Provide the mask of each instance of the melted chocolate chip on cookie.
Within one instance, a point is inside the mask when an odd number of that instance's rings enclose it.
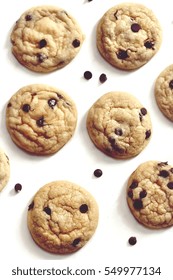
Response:
[[[130,190],[128,192],[128,197],[132,199],[133,197],[133,192],[134,191]]]
[[[169,189],[173,189],[173,182],[169,182],[167,185],[167,186]]]
[[[134,180],[133,181],[129,187],[130,189],[134,189],[137,188],[138,184],[138,181]]]
[[[34,201],[32,201],[32,202],[28,207],[28,211],[33,209],[34,207]]]
[[[137,210],[141,210],[143,207],[143,203],[141,199],[135,199],[133,203],[134,208]]]
[[[119,136],[122,136],[123,132],[121,128],[116,128],[115,130],[115,134]]]
[[[169,83],[169,88],[172,89],[173,89],[173,81],[172,79]]]
[[[74,240],[72,244],[75,248],[81,241],[81,238],[78,238],[74,239]]]
[[[27,113],[28,112],[30,111],[30,105],[29,104],[25,104],[22,106],[22,110]]]
[[[40,49],[46,46],[47,45],[47,41],[44,39],[43,39],[39,41],[39,47]]]
[[[29,14],[25,16],[25,20],[28,21],[32,20],[32,15]]]
[[[144,44],[144,46],[148,49],[155,49],[153,48],[154,46],[154,42],[150,41],[146,41]]]
[[[151,135],[151,130],[147,130],[145,134],[146,135],[145,139],[148,139]]]
[[[38,53],[37,56],[39,62],[42,63],[43,62],[47,59],[49,58],[43,53]]]
[[[115,139],[111,137],[108,139],[110,143],[113,150],[121,154],[123,154],[125,152],[123,148],[119,147],[118,144],[117,144]]]
[[[86,204],[82,204],[79,209],[81,213],[85,213],[88,212],[88,205]]]
[[[51,209],[48,207],[44,207],[43,211],[47,213],[45,214],[51,215]]]
[[[147,191],[146,190],[142,190],[139,195],[140,199],[145,198],[147,195]]]
[[[57,100],[53,98],[52,98],[48,100],[48,104],[52,109],[56,106],[57,102]]]
[[[167,178],[169,176],[169,172],[166,170],[162,170],[159,172],[159,176],[165,178]]]
[[[7,106],[8,108],[12,106],[13,105],[9,102]]]
[[[80,46],[80,41],[77,39],[75,39],[72,43],[73,47],[76,48]]]
[[[120,49],[117,54],[117,58],[123,60],[127,59],[129,57],[127,51],[126,50],[122,50]]]
[[[44,125],[44,117],[39,118],[41,119],[36,120],[36,123],[38,127],[43,127]]]
[[[131,30],[134,32],[138,32],[141,28],[141,26],[139,24],[135,23],[134,22],[131,26]]]

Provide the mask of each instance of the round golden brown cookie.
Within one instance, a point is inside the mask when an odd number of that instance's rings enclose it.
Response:
[[[132,173],[128,181],[127,192],[127,199],[128,205],[133,215],[138,221],[140,223],[149,228],[154,228],[156,229],[168,227],[173,225],[173,168],[166,162],[151,161],[147,161],[147,162],[140,164],[136,170]]]
[[[73,135],[77,121],[77,112],[75,104],[69,96],[62,91],[51,86],[38,84],[31,84],[20,89],[10,98],[6,111],[6,125],[12,139],[19,147],[32,154],[45,155],[52,154],[56,152],[66,144]]]
[[[18,61],[23,65],[33,71],[40,72],[49,72],[63,67],[69,63],[78,53],[84,40],[84,36],[76,20],[64,10],[53,6],[40,6],[38,7],[34,7],[24,12],[16,23],[11,34],[12,52]]]
[[[31,234],[36,243],[43,249],[52,253],[63,254],[75,252],[84,246],[94,233],[97,227],[99,213],[97,204],[93,196],[83,188],[71,182],[65,181],[54,181],[43,186],[35,195],[32,202],[29,206],[28,211],[28,226]]]
[[[114,66],[121,69],[128,70],[136,69],[140,67],[149,61],[156,53],[159,49],[162,41],[161,28],[159,23],[157,19],[152,11],[146,7],[140,4],[134,3],[123,3],[109,9],[103,16],[100,20],[97,27],[97,47],[104,59]]]
[[[155,96],[157,104],[161,111],[166,117],[172,121],[173,121],[173,65],[169,65],[167,68],[162,71],[156,80],[155,85]]]
[[[0,191],[2,191],[2,190],[7,184],[9,180],[10,174],[10,168],[9,159],[2,149],[0,149]]]
[[[87,127],[89,135],[96,147],[106,154],[114,158],[124,159],[133,157],[140,153],[144,149],[148,143],[150,139],[152,126],[149,114],[146,109],[141,104],[134,96],[128,93],[122,92],[110,92],[105,94],[96,101],[90,109],[88,113],[87,120]]]

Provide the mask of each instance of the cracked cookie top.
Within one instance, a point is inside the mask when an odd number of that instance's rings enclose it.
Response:
[[[111,64],[116,67],[125,70],[129,70],[136,69],[140,67],[149,61],[156,53],[159,49],[161,44],[162,39],[161,28],[159,22],[152,11],[146,7],[140,4],[134,3],[123,3],[109,9],[103,16],[100,20],[97,27],[97,45],[98,49],[103,57]]]
[[[76,56],[80,49],[84,40],[84,36],[76,20],[64,10],[53,6],[40,6],[38,7],[34,7],[24,12],[17,21],[13,29],[11,34],[12,52],[18,61],[23,65],[33,71],[40,72],[49,72],[63,67],[66,65]]]
[[[98,149],[99,149],[106,154],[114,158],[124,159],[133,157],[137,155],[145,148],[149,141],[151,136],[152,131],[152,127],[150,117],[148,112],[146,108],[141,105],[137,98],[132,95],[128,93],[122,92],[110,92],[105,94],[95,102],[88,112],[87,123],[86,123],[88,132],[91,139]]]
[[[156,229],[168,227],[173,225],[173,168],[166,162],[151,161],[147,161],[147,162],[140,164],[137,169],[133,172],[129,178],[127,188],[127,199],[128,205],[131,211],[134,216],[140,223],[149,228],[156,228]]]
[[[98,206],[93,196],[85,189],[71,182],[65,181],[55,181],[45,185],[37,192],[28,208],[28,226],[31,234],[36,243],[43,249],[52,253],[63,254],[75,252],[84,246],[94,233],[97,227],[98,221]]]
[[[72,136],[76,127],[77,119],[77,112],[75,104],[69,96],[62,91],[51,86],[38,84],[32,84],[19,89],[11,98],[8,103],[6,110],[6,125],[12,139],[19,147],[32,154],[44,155],[53,154],[63,147],[69,140]]]

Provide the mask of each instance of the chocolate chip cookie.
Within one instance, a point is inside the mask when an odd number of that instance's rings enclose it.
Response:
[[[83,247],[92,236],[97,228],[99,212],[97,204],[93,196],[85,189],[71,182],[65,181],[54,181],[43,186],[35,195],[32,202],[28,208],[28,227],[31,234],[36,243],[43,249],[49,252],[59,254],[73,253]]]
[[[157,104],[162,113],[170,120],[173,121],[173,65],[169,65],[167,68],[162,71],[156,80],[155,85],[155,96]]]
[[[40,155],[46,155],[55,153],[67,143],[73,135],[77,121],[77,112],[75,104],[69,96],[62,91],[48,85],[32,84],[19,89],[11,98],[8,103],[6,110],[6,125],[12,139],[19,147],[30,153]]]
[[[132,213],[138,222],[149,228],[153,228],[157,229],[161,228],[165,228],[173,225],[173,168],[166,162],[151,161],[147,161],[147,162],[140,164],[137,168],[131,175],[128,181],[127,192],[127,199],[128,205]]]
[[[0,147],[0,191],[2,191],[2,190],[7,184],[9,180],[10,174],[10,168],[9,159],[2,149]]]
[[[160,47],[162,39],[162,35],[161,28],[159,22],[154,14],[151,10],[144,6],[140,4],[134,3],[122,3],[109,9],[103,16],[100,20],[97,27],[97,47],[104,59],[114,66],[120,69],[127,70],[137,69],[138,68],[145,64],[156,54]]]
[[[80,49],[84,40],[84,36],[76,20],[68,13],[62,9],[51,6],[41,6],[37,7],[34,7],[24,12],[17,21],[11,33],[12,52],[19,62],[30,70],[38,72],[49,72],[63,67],[66,65],[76,56]]]
[[[90,137],[96,147],[106,154],[114,158],[124,159],[133,157],[137,155],[145,148],[149,141],[151,136],[152,131],[152,127],[150,117],[148,112],[146,108],[142,106],[140,102],[132,95],[128,93],[122,92],[109,92],[100,97],[93,105],[90,109],[87,116],[87,129]]]

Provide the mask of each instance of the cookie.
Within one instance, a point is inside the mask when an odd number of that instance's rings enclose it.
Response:
[[[140,223],[149,228],[153,228],[157,229],[161,228],[165,228],[173,225],[173,167],[166,162],[151,161],[147,161],[147,162],[140,164],[137,168],[131,175],[129,178],[127,186],[127,202],[130,209],[133,215],[137,220]]]
[[[151,136],[152,131],[152,127],[150,117],[148,112],[134,96],[128,93],[122,92],[109,92],[100,97],[93,105],[88,112],[86,124],[89,135],[96,147],[106,154],[114,158],[124,159],[133,157],[137,155],[145,148],[149,141]]]
[[[0,191],[2,191],[2,190],[7,184],[9,180],[10,174],[10,168],[9,159],[2,149],[0,149]]]
[[[97,46],[99,51],[105,60],[114,66],[120,69],[127,70],[131,70],[136,69],[147,63],[152,57],[156,54],[160,47],[162,39],[162,33],[160,25],[158,20],[152,11],[146,7],[140,4],[134,3],[122,3],[109,9],[103,16],[100,20],[97,27]]]
[[[173,65],[169,65],[168,67],[161,72],[157,79],[156,78],[154,93],[155,91],[155,98],[158,106],[161,111],[169,120],[173,121]]]
[[[54,181],[43,186],[35,195],[32,202],[28,208],[28,227],[33,239],[43,249],[51,253],[62,254],[72,253],[83,247],[93,235],[97,227],[99,214],[98,210],[98,206],[93,196],[85,189],[71,182],[65,181]]]
[[[40,155],[47,155],[55,153],[65,145],[73,135],[77,121],[77,110],[75,104],[69,96],[62,91],[48,85],[37,84],[33,84],[21,88],[12,96],[8,103],[6,110],[6,125],[9,133],[13,141],[22,149],[30,153]]]
[[[35,72],[50,72],[54,70],[62,68],[66,65],[76,56],[80,49],[84,40],[84,36],[79,25],[71,15],[64,10],[57,7],[49,6],[41,6],[37,7],[34,7],[24,12],[17,21],[11,33],[12,52],[16,58],[22,65]]]

